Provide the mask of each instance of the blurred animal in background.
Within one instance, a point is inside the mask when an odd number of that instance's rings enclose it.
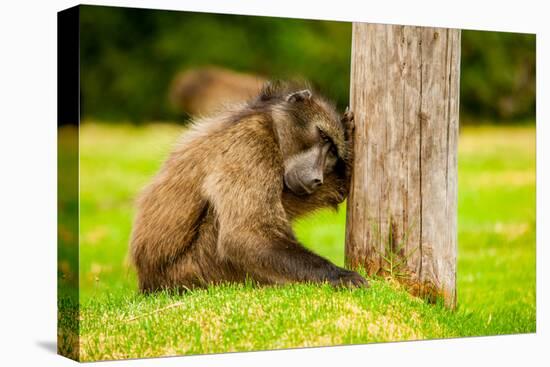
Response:
[[[191,116],[197,116],[208,115],[223,107],[223,105],[246,101],[257,95],[267,80],[262,77],[257,75],[241,73],[218,67],[203,67],[205,68],[190,69],[180,73],[173,80],[170,90],[170,99],[173,106],[179,111]]]

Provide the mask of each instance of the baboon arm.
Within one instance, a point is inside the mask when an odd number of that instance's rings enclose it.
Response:
[[[289,190],[284,191],[282,200],[285,210],[292,219],[311,212],[317,209],[325,207],[337,207],[338,204],[344,201],[347,196],[347,188],[344,178],[336,175],[331,175],[326,178],[325,182],[317,191],[310,195],[298,196],[293,193]]]
[[[238,169],[238,161],[234,164],[225,163],[212,170],[205,182],[206,195],[216,214],[219,225],[219,234],[217,248],[218,255],[222,258],[230,261],[254,278],[271,283],[281,283],[297,281],[309,281],[316,282],[325,281],[336,282],[346,270],[340,268],[303,247],[294,237],[281,201],[282,178],[268,166],[262,167],[262,162],[255,162],[254,173],[249,175],[235,175],[223,171]]]
[[[224,233],[224,237],[220,239],[220,246],[222,246],[225,257],[242,269],[254,279],[277,284],[292,282],[302,282],[306,281],[315,282],[336,282],[341,272],[340,268],[305,248],[294,239],[285,236],[273,237],[273,233],[249,232],[244,235],[242,231],[229,233]]]

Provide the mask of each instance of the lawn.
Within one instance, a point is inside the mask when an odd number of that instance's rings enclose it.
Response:
[[[459,146],[459,210],[458,309],[450,312],[440,304],[432,305],[409,295],[394,282],[381,279],[372,279],[370,289],[335,290],[326,285],[296,285],[260,288],[252,284],[219,286],[182,295],[158,294],[150,297],[137,294],[136,277],[127,255],[135,196],[156,171],[176,138],[184,129],[178,125],[153,124],[142,127],[86,122],[80,131],[80,241],[80,358],[85,361],[220,352],[468,336],[534,332],[536,323],[535,292],[535,127],[467,127],[461,130]],[[343,266],[345,217],[345,207],[336,212],[327,210],[296,222],[295,229],[300,240],[307,246],[338,264]]]

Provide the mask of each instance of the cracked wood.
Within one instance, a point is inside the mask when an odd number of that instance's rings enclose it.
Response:
[[[369,274],[384,274],[391,270],[424,289],[434,289],[444,297],[447,305],[454,307],[456,300],[457,208],[457,159],[460,59],[460,30],[453,29],[354,23],[353,28],[350,103],[355,115],[355,158],[347,211],[346,248],[346,264],[351,267],[363,266]],[[388,269],[387,259],[393,256],[402,262],[401,269]]]

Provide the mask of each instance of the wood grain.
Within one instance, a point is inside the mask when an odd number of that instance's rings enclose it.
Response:
[[[353,34],[350,99],[356,122],[354,151],[355,160],[347,212],[346,247],[346,262],[349,267],[363,266],[369,274],[392,274],[406,281],[419,294],[426,295],[434,290],[444,297],[447,305],[453,308],[456,303],[457,188],[457,155],[460,61],[460,30],[451,29],[353,23]],[[398,262],[389,265],[389,257]]]

